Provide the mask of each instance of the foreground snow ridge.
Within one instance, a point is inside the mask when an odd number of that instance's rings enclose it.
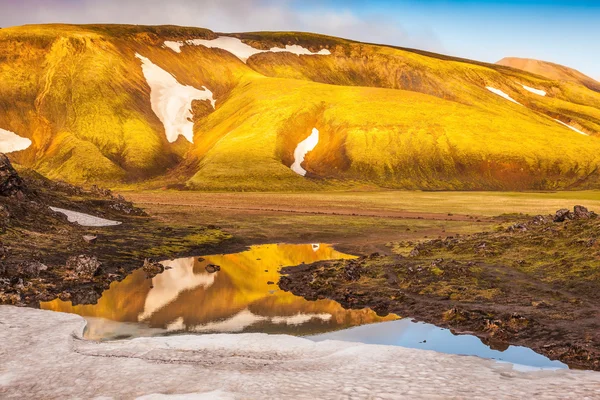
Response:
[[[173,75],[154,64],[147,58],[136,53],[136,57],[142,61],[142,68],[144,76],[151,90],[151,103],[152,109],[164,126],[167,139],[170,143],[175,142],[180,134],[184,136],[189,142],[193,143],[193,117],[191,109],[193,100],[209,100],[214,110],[216,102],[211,91],[204,86],[202,90],[189,86],[180,84]]]
[[[409,398],[414,399],[477,398],[512,399],[535,398],[597,398],[600,394],[600,373],[569,370],[527,372],[514,370],[511,365],[473,357],[451,355],[416,349],[335,341],[314,342],[307,339],[282,335],[252,334],[191,335],[146,338],[101,342],[82,340],[81,335],[86,321],[78,315],[0,305],[0,358],[0,393],[6,393],[11,398],[100,398],[131,399],[151,395],[150,399],[218,398],[237,399],[370,399],[374,398],[389,399]],[[73,384],[73,373],[74,367],[78,384]]]
[[[306,154],[314,149],[318,143],[319,139],[319,131],[315,128],[313,128],[311,135],[307,138],[298,144],[294,152],[294,157],[295,161],[290,167],[293,171],[302,176],[305,176],[307,172],[301,165],[304,162]]]
[[[589,136],[588,134],[572,126],[557,119],[553,119],[557,122],[580,134],[582,135]]]
[[[9,153],[24,150],[28,148],[32,143],[30,139],[21,137],[14,133],[10,131],[6,130],[0,128],[0,153]]]
[[[109,220],[87,214],[64,209],[55,207],[50,207],[51,210],[55,212],[61,213],[67,216],[69,222],[73,223],[77,223],[82,226],[93,227],[99,227],[116,226],[121,224],[121,222]]]
[[[521,105],[523,105],[522,104],[518,102],[509,96],[509,95],[502,91],[498,89],[492,87],[486,86],[486,89],[493,93],[506,99],[516,104]]]
[[[522,84],[521,86],[526,90],[532,93],[542,96],[546,96],[547,94],[547,92],[543,90],[533,88]]]
[[[267,52],[289,52],[298,55],[331,55],[330,51],[326,49],[321,50],[315,53],[299,45],[288,45],[284,48],[274,47],[269,50],[262,50],[254,48],[244,43],[238,38],[226,36],[221,36],[216,39],[211,40],[197,39],[186,40],[185,42],[181,41],[177,42],[169,41],[164,42],[164,46],[169,48],[177,53],[181,53],[181,47],[187,45],[204,46],[210,48],[217,48],[225,50],[233,54],[245,63],[252,55]]]

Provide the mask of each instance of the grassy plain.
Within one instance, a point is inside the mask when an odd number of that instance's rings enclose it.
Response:
[[[552,213],[561,208],[570,208],[579,203],[593,210],[600,210],[600,191],[541,193],[493,192],[428,192],[406,191],[349,192],[287,193],[216,193],[157,191],[139,192],[123,192],[124,195],[151,214],[170,223],[187,224],[216,224],[245,244],[284,242],[296,243],[325,242],[336,244],[340,250],[361,254],[367,254],[374,251],[389,252],[386,244],[393,241],[418,240],[479,232],[491,229],[500,222],[492,217],[504,214],[522,213],[531,215]]]

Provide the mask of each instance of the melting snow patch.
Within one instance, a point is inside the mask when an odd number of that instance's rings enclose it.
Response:
[[[572,126],[561,121],[557,119],[555,119],[555,121],[563,125],[580,134],[587,136],[589,136],[588,134]]]
[[[84,340],[80,337],[85,325],[84,319],[77,315],[10,306],[0,306],[0,337],[2,341],[2,393],[8,393],[13,398],[33,398],[42,394],[44,398],[120,398],[131,399],[146,395],[157,398],[162,392],[176,399],[182,394],[193,398],[205,398],[217,393],[232,394],[234,398],[323,399],[346,397],[367,398],[508,398],[599,398],[600,373],[572,370],[525,372],[515,371],[510,366],[471,356],[459,356],[397,346],[370,345],[330,340],[318,343],[303,338],[262,334],[168,336],[99,342]],[[65,366],[78,366],[77,379],[85,384],[73,385],[73,374],[65,373]],[[42,389],[27,382],[43,382]]]
[[[505,98],[505,99],[517,104],[522,105],[522,104],[518,102],[509,96],[509,95],[498,89],[496,89],[492,87],[487,86],[486,89],[493,93],[502,97]]]
[[[294,152],[294,157],[295,161],[290,167],[293,171],[302,176],[305,176],[307,172],[301,165],[305,158],[306,154],[314,149],[318,143],[319,139],[319,131],[315,128],[313,128],[311,135],[307,138],[298,144]]]
[[[173,75],[154,64],[147,58],[136,53],[136,57],[142,61],[142,69],[147,82],[151,90],[151,105],[154,112],[164,125],[167,140],[171,143],[175,142],[180,134],[184,136],[189,142],[193,143],[193,125],[191,108],[193,100],[209,100],[214,110],[216,102],[211,91],[204,86],[202,91],[194,87],[180,84]]]
[[[181,47],[184,45],[183,42],[171,41],[165,41],[163,47],[166,47],[172,50],[177,53],[181,53]]]
[[[21,137],[14,133],[0,128],[0,153],[9,153],[24,150],[28,148],[32,143],[30,139]]]
[[[532,93],[542,96],[546,96],[547,92],[543,90],[533,88],[525,85],[521,85],[524,89]]]
[[[80,225],[90,227],[101,227],[121,225],[121,222],[109,220],[83,213],[77,212],[55,207],[49,207],[52,211],[61,213],[67,216],[69,222],[73,223],[77,223]]]
[[[234,400],[237,398],[234,394],[222,391],[223,390],[214,390],[216,391],[197,393],[175,394],[153,394],[137,397],[136,400]]]
[[[299,45],[288,45],[284,48],[274,47],[269,50],[263,50],[254,48],[244,43],[239,38],[225,36],[221,36],[216,39],[211,40],[197,39],[193,39],[182,42],[165,42],[164,45],[170,48],[177,53],[181,53],[181,48],[184,44],[197,46],[201,45],[210,48],[217,48],[222,49],[231,53],[245,63],[252,55],[267,52],[288,52],[299,55],[331,55],[330,51],[326,49],[321,50],[315,53]]]

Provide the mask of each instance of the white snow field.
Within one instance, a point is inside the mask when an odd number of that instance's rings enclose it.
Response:
[[[296,148],[294,152],[294,163],[290,167],[293,171],[302,176],[305,176],[307,172],[301,165],[304,160],[307,153],[315,148],[318,143],[319,139],[319,131],[314,127],[310,136],[299,143]]]
[[[77,223],[82,226],[91,227],[101,227],[116,226],[122,223],[118,221],[114,221],[97,217],[87,214],[78,212],[55,207],[49,207],[52,211],[61,213],[67,216],[69,222],[73,223]]]
[[[182,46],[187,45],[204,46],[210,48],[218,48],[229,52],[239,58],[242,62],[246,63],[251,56],[255,54],[267,52],[289,52],[298,55],[331,55],[330,51],[326,49],[321,50],[315,53],[299,45],[288,45],[284,48],[274,47],[268,50],[262,50],[254,48],[244,43],[239,38],[225,36],[221,36],[216,39],[211,40],[197,39],[192,39],[185,41],[174,42],[170,41],[164,43],[165,46],[180,54]]]
[[[588,134],[572,126],[557,119],[553,119],[557,122],[580,134],[582,135],[589,136]]]
[[[214,110],[216,102],[211,91],[204,86],[202,90],[198,89],[194,87],[180,84],[173,75],[154,64],[147,58],[136,53],[136,57],[142,61],[142,68],[144,76],[151,90],[151,103],[152,109],[164,126],[167,139],[170,143],[175,142],[180,134],[183,136],[191,143],[193,143],[192,101],[197,100],[209,100]]]
[[[509,96],[509,95],[502,91],[498,89],[492,87],[486,86],[486,89],[493,93],[506,99],[516,104],[522,105],[522,104],[518,102]]]
[[[392,346],[369,345],[336,341],[314,342],[307,339],[282,335],[250,334],[199,335],[173,336],[103,342],[85,341],[81,337],[85,322],[80,316],[34,309],[0,305],[0,397],[4,399],[48,399],[83,398],[130,399],[143,397],[153,399],[215,398],[220,399],[430,399],[465,398],[517,399],[531,398],[594,399],[600,397],[600,373],[571,370],[524,372],[513,369],[511,365],[473,357],[451,355]]]
[[[525,90],[538,95],[542,96],[546,96],[547,94],[547,92],[543,90],[537,89],[521,84],[521,85]]]
[[[9,153],[24,150],[28,148],[32,143],[30,139],[22,137],[10,131],[6,130],[0,128],[0,153]]]

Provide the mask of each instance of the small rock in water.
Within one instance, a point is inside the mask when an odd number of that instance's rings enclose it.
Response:
[[[142,268],[146,273],[148,277],[153,277],[163,272],[164,270],[165,269],[163,265],[150,259],[145,259]]]
[[[205,270],[209,273],[214,273],[218,271],[220,271],[220,266],[212,264],[208,264],[205,268]]]
[[[84,235],[83,238],[84,241],[91,244],[96,242],[97,240],[97,236],[93,235]]]

